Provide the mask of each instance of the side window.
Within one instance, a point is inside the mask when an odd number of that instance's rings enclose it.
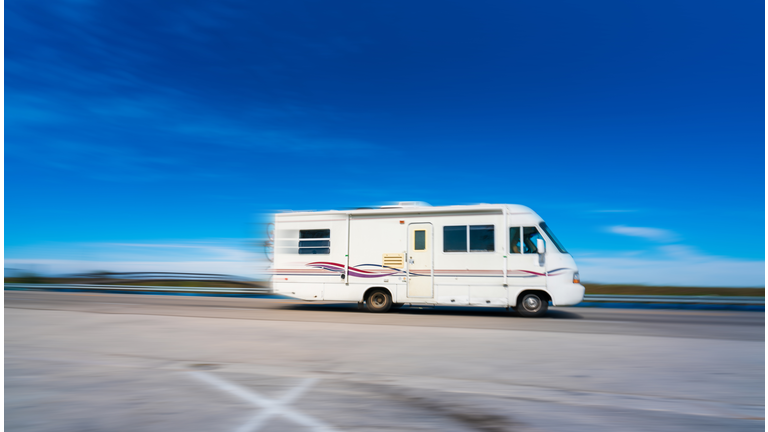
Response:
[[[538,253],[537,246],[537,239],[544,239],[538,231],[536,227],[523,227],[523,238],[524,240],[523,253],[530,254]]]
[[[494,225],[477,225],[473,226],[444,226],[443,239],[444,252],[486,252],[495,250],[495,244]]]
[[[445,226],[443,236],[444,252],[467,252],[467,226]]]
[[[522,253],[521,246],[520,227],[511,227],[510,230],[510,249],[511,253],[519,254]]]
[[[494,241],[495,238],[494,233],[494,225],[478,225],[476,226],[470,226],[469,236],[470,238],[470,251],[494,251],[495,242]]]
[[[315,230],[299,230],[299,254],[330,254],[330,229],[319,229]]]

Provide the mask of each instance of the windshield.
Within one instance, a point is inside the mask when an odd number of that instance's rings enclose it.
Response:
[[[546,234],[549,238],[554,244],[558,250],[559,252],[564,253],[568,253],[567,252],[560,242],[555,236],[554,234],[544,221],[539,226]]]

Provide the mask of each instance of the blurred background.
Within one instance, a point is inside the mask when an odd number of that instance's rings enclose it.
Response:
[[[263,259],[264,224],[273,211],[352,208],[406,200],[426,201],[433,205],[508,203],[528,205],[546,220],[574,256],[586,283],[759,287],[764,285],[764,81],[763,4],[754,2],[420,2],[193,2],[12,1],[5,4],[5,276],[55,276],[99,272],[197,272],[260,279],[269,263]]]
[[[765,329],[764,2],[665,1],[195,1],[12,0],[5,3],[5,284],[4,303],[5,429],[38,432],[83,431],[496,431],[605,432],[765,430]],[[540,214],[575,259],[588,294],[579,306],[553,308],[541,319],[529,319],[508,308],[408,305],[386,314],[364,313],[356,303],[308,302],[272,295],[264,280],[269,266],[264,250],[270,215],[280,211],[370,207],[397,201],[424,201],[434,206],[483,203],[523,204]]]

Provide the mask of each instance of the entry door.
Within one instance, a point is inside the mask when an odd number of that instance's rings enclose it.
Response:
[[[433,298],[433,257],[434,253],[432,227],[431,223],[411,223],[408,229],[408,279],[407,294],[409,298]]]

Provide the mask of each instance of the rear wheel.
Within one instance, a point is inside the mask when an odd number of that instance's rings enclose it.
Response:
[[[392,306],[392,300],[390,295],[388,291],[381,289],[377,289],[371,291],[366,299],[366,308],[371,312],[380,313],[387,312]]]
[[[535,293],[527,293],[521,297],[517,305],[516,310],[521,316],[530,317],[539,317],[544,315],[548,308],[548,302],[541,294]]]

